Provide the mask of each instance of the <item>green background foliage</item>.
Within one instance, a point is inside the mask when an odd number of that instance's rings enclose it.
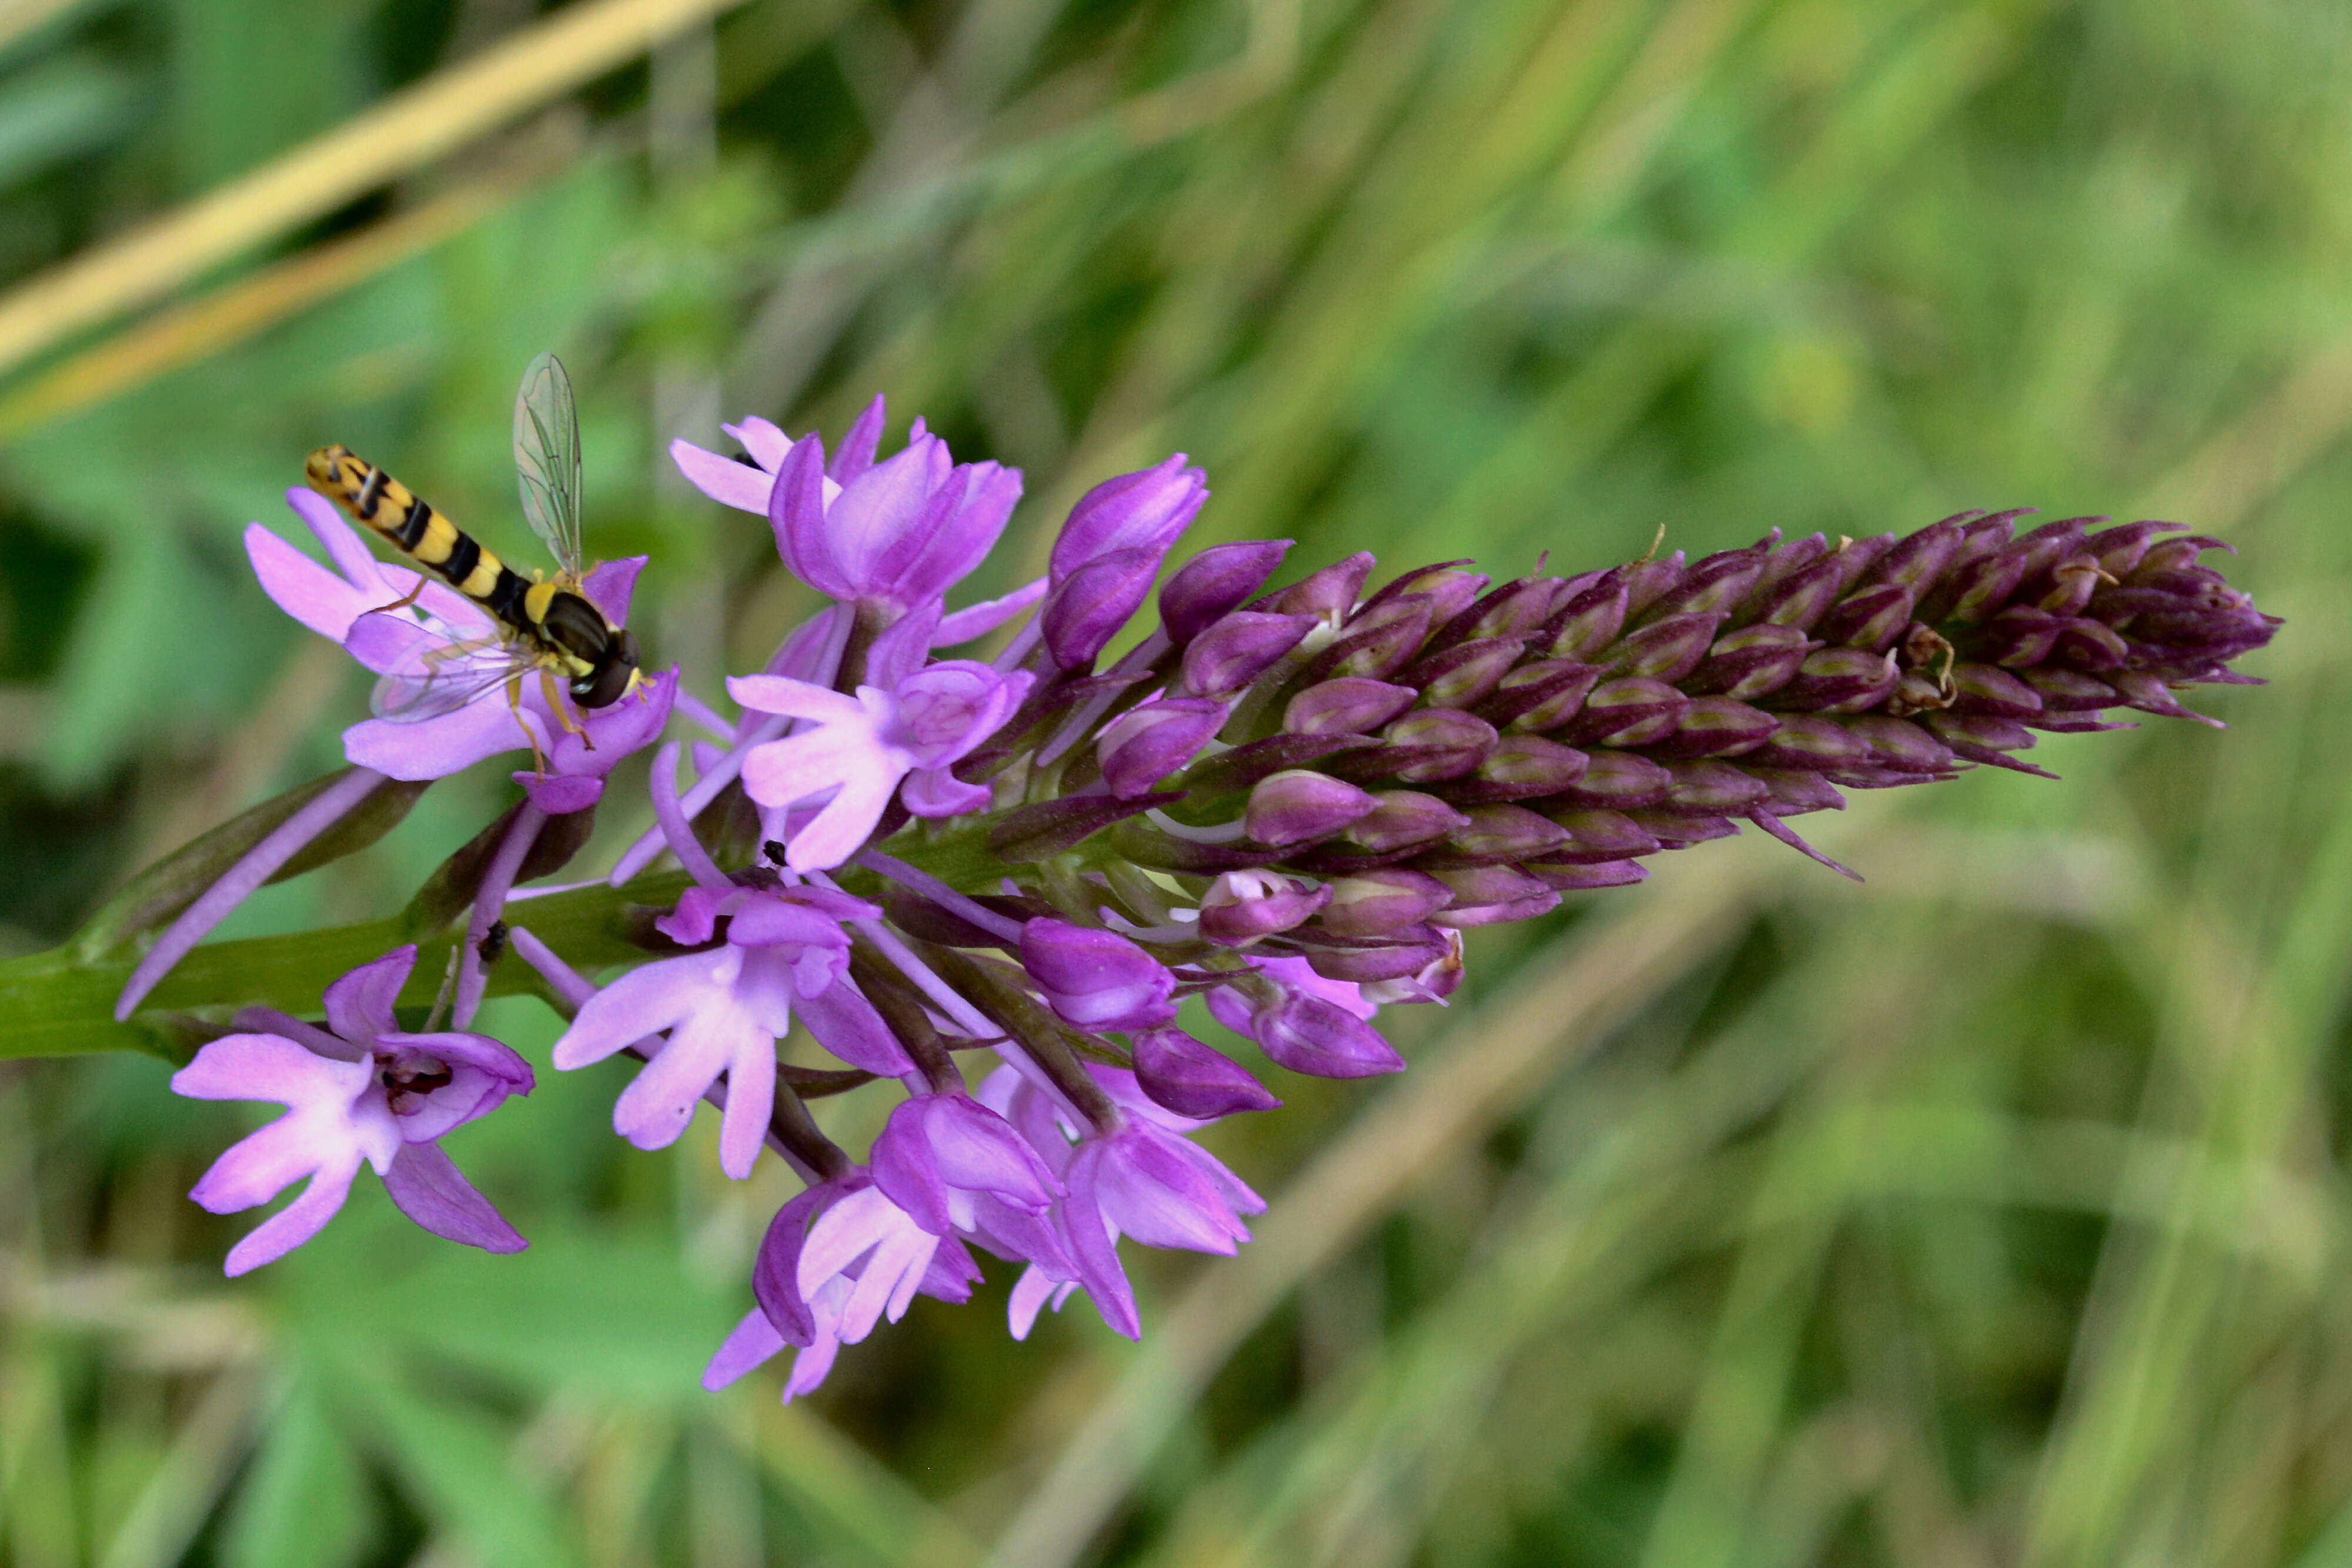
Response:
[[[637,624],[707,694],[809,608],[754,521],[705,504],[664,470],[664,443],[751,412],[836,432],[870,393],[1027,474],[1029,499],[978,591],[1025,578],[1066,504],[1095,480],[1182,448],[1213,476],[1201,537],[1292,536],[1306,563],[1368,547],[1394,567],[1468,555],[1502,572],[1742,544],[1767,528],[1871,534],[1977,505],[2175,517],[2237,542],[2235,573],[2291,625],[2251,666],[2273,684],[2197,699],[2233,725],[2046,739],[2061,784],[1993,774],[1856,804],[1820,837],[1872,879],[1857,889],[1767,843],[1708,844],[1535,925],[1473,937],[1474,981],[1450,1009],[1401,1020],[1414,1072],[1371,1085],[1281,1082],[1289,1106],[1213,1140],[1276,1204],[1242,1259],[1138,1258],[1147,1343],[1118,1342],[1081,1305],[1010,1343],[1000,1277],[967,1309],[928,1302],[845,1357],[820,1397],[781,1409],[772,1372],[716,1397],[696,1389],[786,1178],[719,1178],[706,1126],[656,1155],[609,1135],[618,1069],[564,1075],[456,1140],[457,1156],[534,1243],[501,1260],[423,1237],[367,1185],[318,1243],[239,1283],[216,1273],[234,1233],[183,1195],[253,1110],[173,1100],[152,1059],[0,1065],[0,1563],[14,1568],[845,1564],[2026,1564],[2352,1563],[2344,975],[2352,932],[2352,716],[2343,644],[2352,479],[2352,10],[2308,0],[751,0],[451,158],[180,284],[210,335],[167,354],[153,316],[87,331],[0,387],[0,945],[47,946],[147,858],[333,762],[365,683],[253,587],[237,540],[321,441],[347,441],[519,558],[506,402],[533,351],[562,351],[583,393],[593,550],[652,554]],[[89,0],[0,10],[0,266],[27,278],[331,131],[373,102],[536,26],[532,0]],[[440,787],[376,850],[256,899],[225,936],[381,915],[512,790],[491,770]],[[456,200],[479,210],[306,295],[302,263]],[[485,1019],[544,1068],[553,1019],[512,998]],[[867,1095],[824,1113],[860,1143],[886,1108]]]

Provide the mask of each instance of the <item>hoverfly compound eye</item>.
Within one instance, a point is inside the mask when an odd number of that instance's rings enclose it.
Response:
[[[572,696],[584,708],[601,708],[619,700],[628,690],[637,670],[639,659],[637,645],[632,633],[625,629],[614,632],[594,670],[572,683]]]

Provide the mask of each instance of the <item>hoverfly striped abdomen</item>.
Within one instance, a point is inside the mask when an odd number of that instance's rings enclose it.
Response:
[[[585,709],[608,706],[628,691],[638,664],[638,646],[630,632],[612,625],[594,605],[575,590],[569,569],[552,584],[524,577],[384,471],[336,444],[312,451],[306,463],[307,481],[352,519],[387,541],[497,619],[515,641],[530,645],[541,666],[566,680],[572,698]]]

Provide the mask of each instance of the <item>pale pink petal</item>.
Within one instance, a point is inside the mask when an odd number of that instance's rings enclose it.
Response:
[[[262,589],[280,609],[310,629],[340,643],[355,619],[382,605],[382,596],[355,588],[256,521],[248,526],[244,537],[247,556]]]
[[[683,476],[708,497],[728,506],[756,514],[766,515],[774,481],[771,474],[695,445],[682,439],[674,439],[668,451]]]
[[[278,1259],[313,1237],[342,1206],[361,1160],[355,1155],[346,1163],[320,1170],[293,1202],[269,1218],[231,1249],[224,1263],[224,1274],[234,1278]]]
[[[652,1033],[672,1027],[698,1009],[723,1001],[740,961],[732,948],[721,948],[646,964],[620,977],[587,1000],[553,1050],[553,1064],[561,1070],[575,1070],[602,1060]]]

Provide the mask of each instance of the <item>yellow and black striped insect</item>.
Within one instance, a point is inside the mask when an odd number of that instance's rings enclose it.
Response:
[[[557,559],[553,580],[520,574],[388,474],[337,444],[314,450],[305,463],[309,486],[496,619],[498,632],[425,648],[414,667],[387,673],[378,685],[373,706],[380,716],[397,721],[419,720],[452,712],[502,683],[519,705],[523,676],[537,671],[558,722],[576,728],[553,689],[560,680],[579,707],[595,710],[617,701],[638,683],[639,649],[631,632],[612,624],[581,590],[583,570],[580,534],[581,456],[576,409],[567,373],[552,354],[541,353],[528,367],[514,407],[514,449],[525,519]]]

